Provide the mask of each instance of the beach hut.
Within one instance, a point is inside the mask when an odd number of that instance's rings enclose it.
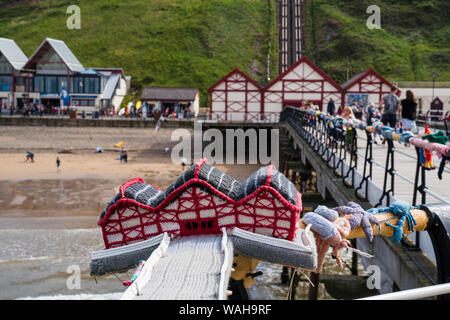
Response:
[[[355,101],[364,106],[372,102],[377,105],[378,105],[384,95],[389,94],[392,84],[372,69],[369,69],[358,73],[341,85],[343,92],[341,105],[352,105]]]
[[[169,114],[175,113],[179,116],[183,115],[184,111],[189,109],[196,116],[199,111],[199,88],[170,87],[144,87],[141,96],[142,103],[146,103],[150,108],[150,110],[159,110],[163,112],[167,109]]]
[[[335,102],[337,108],[342,96],[342,90],[340,86],[324,72],[307,58],[303,56],[287,69],[267,85],[264,89],[262,105],[262,120],[269,121],[278,121],[280,112],[287,106],[299,107],[304,102],[312,103],[318,106],[320,110],[326,110],[327,104],[331,98]]]
[[[256,121],[260,119],[261,115],[261,108],[262,88],[253,80],[237,67],[211,86],[208,90],[210,97],[210,119],[221,121]]]

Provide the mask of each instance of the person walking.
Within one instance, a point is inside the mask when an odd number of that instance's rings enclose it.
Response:
[[[122,164],[124,160],[124,151],[125,150],[121,149],[120,154],[120,164]]]
[[[57,172],[59,172],[59,169],[61,165],[61,161],[58,156],[56,159]]]
[[[401,101],[402,110],[401,111],[403,129],[406,131],[416,131],[417,129],[416,123],[417,113],[417,101],[414,94],[411,90],[407,90],[406,93],[406,98]]]
[[[376,118],[376,110],[375,105],[372,101],[368,106],[367,109],[366,118],[366,122],[367,126],[372,126],[373,123]],[[377,143],[377,136],[376,134],[372,134],[373,140],[376,145]]]
[[[123,155],[123,159],[125,164],[127,164],[128,154],[126,150],[124,150]]]
[[[383,125],[387,126],[389,125],[392,129],[396,130],[397,120],[397,112],[401,110],[400,101],[396,94],[398,89],[394,86],[391,87],[391,92],[382,98],[383,104],[382,108],[383,112],[381,120]],[[384,136],[382,144],[386,144],[386,139]]]
[[[335,112],[335,106],[334,102],[332,98],[330,98],[330,102],[329,100],[327,107],[327,112],[332,116],[334,116]]]
[[[383,113],[382,118],[381,120],[384,125],[388,125],[392,128],[395,129],[397,122],[397,113],[400,109],[400,101],[397,95],[396,94],[398,89],[394,86],[393,86],[390,93],[384,96],[383,97]]]

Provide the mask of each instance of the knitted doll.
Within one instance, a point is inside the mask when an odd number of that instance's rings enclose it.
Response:
[[[425,163],[422,165],[427,169],[435,169],[434,165],[432,163],[432,151],[425,149],[424,148]],[[431,130],[430,132],[429,127],[428,124],[425,128],[425,134],[427,134],[421,138],[424,140],[425,140],[426,135],[429,135],[431,134]]]
[[[315,212],[308,212],[302,219],[305,224],[311,224],[311,229],[315,232],[315,236],[317,251],[317,258],[318,256],[317,267],[314,273],[319,273],[322,271],[326,253],[327,253],[330,246],[333,248],[332,257],[336,259],[338,266],[342,268],[342,264],[341,255],[342,249],[349,246],[350,242],[344,238],[348,236],[350,232],[350,225],[347,219],[340,217],[337,218],[333,221],[328,220],[327,218]],[[334,214],[332,215],[327,215],[327,217],[333,219]]]
[[[394,229],[393,240],[395,242],[400,242],[403,234],[403,227],[406,219],[408,223],[408,228],[410,231],[414,231],[414,225],[416,225],[416,221],[410,211],[412,209],[417,207],[411,206],[408,202],[401,200],[396,200],[391,206],[382,208],[372,208],[367,211],[374,214],[380,213],[384,213],[388,212],[392,213],[399,218],[396,226],[389,223],[385,222],[386,224]]]
[[[429,134],[422,136],[422,139],[427,140],[431,142],[442,144],[444,144],[444,145],[448,142],[448,138],[442,130],[432,134]],[[429,126],[426,126],[426,130],[428,127]],[[427,131],[430,132],[430,130]]]
[[[333,209],[344,215],[345,218],[347,218],[350,224],[351,230],[353,230],[360,225],[363,229],[369,242],[372,242],[373,238],[373,234],[372,225],[374,224],[378,224],[377,218],[372,214],[366,211],[358,204],[353,202],[349,202],[346,206],[340,206]]]
[[[441,181],[442,177],[442,174],[444,167],[446,163],[449,159],[449,156],[447,154],[447,147],[446,145],[448,141],[448,137],[446,136],[442,130],[439,131],[433,134],[431,134],[425,135],[421,138],[430,142],[436,143],[439,145],[433,145],[433,149],[441,160],[441,161],[438,172],[438,177]]]

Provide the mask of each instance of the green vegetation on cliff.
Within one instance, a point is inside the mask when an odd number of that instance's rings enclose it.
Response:
[[[314,2],[314,17],[316,33],[316,53],[318,65],[332,77],[340,83],[346,80],[346,70],[348,66],[350,77],[359,71],[372,67],[381,74],[391,81],[432,81],[432,73],[436,71],[436,81],[450,81],[450,1],[444,0],[360,0],[356,1],[342,0],[307,0],[305,37],[308,49],[307,56],[313,60],[314,56],[313,45],[311,11]],[[365,12],[370,5],[377,5],[380,9],[381,29],[368,29],[365,22],[373,14]]]

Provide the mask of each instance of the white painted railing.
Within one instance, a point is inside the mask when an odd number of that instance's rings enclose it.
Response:
[[[413,289],[396,292],[374,296],[363,298],[357,300],[413,300],[426,298],[446,294],[450,294],[450,283],[441,284],[420,288]]]

